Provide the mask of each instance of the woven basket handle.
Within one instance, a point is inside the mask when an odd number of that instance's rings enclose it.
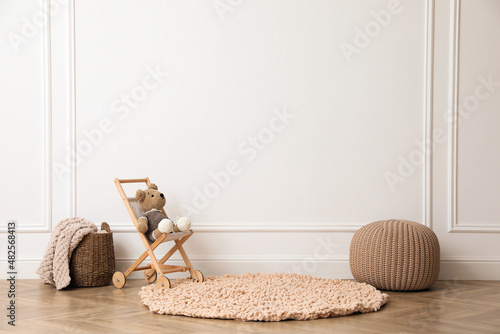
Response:
[[[109,224],[105,222],[102,222],[101,226],[101,230],[104,230],[108,232],[109,233],[111,233],[111,230]]]

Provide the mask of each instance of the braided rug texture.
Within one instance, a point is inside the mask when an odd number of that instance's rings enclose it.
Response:
[[[154,284],[142,287],[140,292],[141,302],[153,312],[159,314],[180,315],[203,318],[233,319],[247,321],[279,321],[288,319],[305,320],[343,316],[358,312],[363,313],[378,311],[389,299],[389,295],[382,293],[368,284],[348,281],[315,278],[305,275],[281,273],[277,274],[248,274],[238,276],[229,275],[221,276],[208,276],[203,283],[196,283],[189,279],[183,279],[173,280],[171,289],[163,289]]]

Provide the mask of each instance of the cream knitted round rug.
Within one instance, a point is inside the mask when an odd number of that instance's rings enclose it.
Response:
[[[250,274],[239,276],[208,276],[203,283],[195,283],[188,279],[173,280],[171,289],[162,289],[153,284],[143,287],[139,293],[142,303],[148,307],[151,311],[159,314],[182,315],[203,318],[235,319],[246,321],[279,321],[288,319],[303,320],[343,316],[358,312],[362,313],[378,311],[389,299],[389,295],[380,292],[370,285],[348,281],[313,278],[307,275],[289,274]]]

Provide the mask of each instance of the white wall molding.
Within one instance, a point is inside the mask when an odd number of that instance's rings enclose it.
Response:
[[[77,177],[77,154],[76,156],[77,149],[76,130],[77,126],[76,115],[76,39],[75,0],[68,1],[68,24],[69,22],[68,32],[69,46],[70,46],[68,63],[69,67],[68,75],[69,75],[68,81],[70,84],[68,88],[68,123],[67,131],[68,146],[72,152],[70,156],[72,160],[71,163],[69,175],[68,192],[70,209],[69,207],[70,216],[77,216],[76,208]]]
[[[426,3],[426,15],[425,20],[426,24],[425,41],[425,69],[424,92],[424,139],[429,140],[427,141],[433,143],[433,90],[434,68],[433,64],[434,54],[434,0],[428,0]],[[424,170],[423,213],[424,224],[428,227],[432,228],[432,158],[433,152],[428,150],[427,145],[424,154]]]
[[[314,224],[305,223],[281,225],[277,224],[237,224],[200,224],[196,226],[196,232],[207,233],[225,232],[229,233],[252,232],[355,232],[361,227],[372,221],[368,221],[364,223],[338,222]],[[434,0],[426,0],[424,21],[425,25],[424,57],[423,106],[423,139],[432,141],[433,123],[433,65],[434,43]],[[68,142],[73,152],[77,152],[77,142],[76,135],[78,126],[77,121],[76,88],[77,72],[76,53],[77,49],[76,36],[76,0],[71,0],[68,5],[69,15],[69,43],[70,47],[69,58],[70,69],[69,73],[70,77],[68,117],[69,121],[68,128]],[[427,144],[424,149],[422,205],[422,217],[424,225],[432,228],[432,150],[427,149]],[[76,154],[72,154],[74,168],[71,168],[69,186],[70,210],[71,216],[76,216],[78,211],[77,202],[77,192],[78,186],[76,160]],[[126,223],[112,224],[113,231],[120,233],[132,233],[136,232],[132,223]]]
[[[449,229],[449,232],[456,233],[500,233],[500,226],[495,224],[480,224],[482,225],[477,224],[471,225],[459,224],[458,225],[456,221],[454,221]]]
[[[460,224],[458,220],[458,187],[457,189],[458,176],[457,172],[458,168],[458,137],[459,133],[458,129],[459,125],[459,82],[460,36],[460,32],[461,0],[453,0],[451,8],[450,47],[451,51],[450,58],[450,72],[449,85],[450,89],[448,98],[451,109],[451,116],[452,120],[449,124],[449,138],[448,187],[448,232],[477,233],[481,233],[500,232],[500,224]]]
[[[335,222],[324,224],[310,224],[306,223],[282,225],[276,224],[200,224],[196,226],[196,232],[205,233],[215,233],[222,232],[227,233],[254,232],[354,232],[371,221],[365,223]],[[423,85],[424,97],[423,138],[432,141],[433,97],[433,74],[434,34],[434,0],[427,0],[425,15],[425,43],[424,47],[425,63],[425,72]],[[76,66],[76,43],[75,0],[71,0],[69,7],[70,15],[70,67],[70,81],[71,85],[69,95],[70,107],[68,108],[70,124],[68,125],[70,146],[76,153],[76,131],[77,127],[76,118],[76,79],[77,75]],[[422,215],[424,225],[432,228],[432,153],[426,146],[424,150],[424,157],[423,198]],[[72,167],[70,179],[71,206],[70,211],[75,216],[77,211],[77,169]],[[137,232],[131,223],[112,224],[113,232],[131,233]],[[73,162],[76,167],[76,161]]]
[[[27,225],[17,224],[17,232],[24,233],[44,233],[52,231],[52,94],[51,41],[51,28],[50,15],[43,15],[42,39],[43,43],[42,57],[43,63],[43,124],[41,124],[43,128],[43,156],[42,168],[43,172],[43,189],[42,210],[43,214],[40,220],[41,224]],[[44,0],[42,5],[45,12],[50,12],[50,0]]]
[[[456,173],[457,165],[457,146],[458,126],[456,126],[458,119],[458,79],[459,36],[460,0],[453,0],[452,5],[450,34],[450,47],[451,51],[450,66],[450,80],[449,105],[451,106],[452,120],[449,124],[449,151],[448,174],[449,179],[448,198],[449,215],[448,218],[448,228],[449,232],[456,231],[457,216],[457,177]]]
[[[314,233],[319,232],[355,232],[366,224],[360,223],[350,223],[340,224],[336,223],[326,224],[289,224],[285,225],[275,224],[264,224],[261,223],[257,224],[238,224],[228,225],[218,224],[220,225],[210,224],[205,225],[201,224],[196,226],[196,232],[208,233],[215,232],[228,232],[232,233],[239,232],[294,232],[305,233],[310,232]]]
[[[250,232],[269,233],[273,232],[282,233],[303,233],[334,232],[355,232],[366,224],[360,223],[353,223],[337,224],[339,223],[323,224],[299,224],[295,223],[286,225],[282,224],[264,224],[261,222],[253,224],[197,224],[192,226],[195,233],[241,233]],[[112,232],[129,233],[137,233],[131,222],[130,224],[124,223],[119,225],[115,224],[111,225]]]

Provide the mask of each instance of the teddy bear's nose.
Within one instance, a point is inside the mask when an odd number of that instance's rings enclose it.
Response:
[[[164,194],[162,193],[160,193],[160,197],[163,198],[164,196]]]

